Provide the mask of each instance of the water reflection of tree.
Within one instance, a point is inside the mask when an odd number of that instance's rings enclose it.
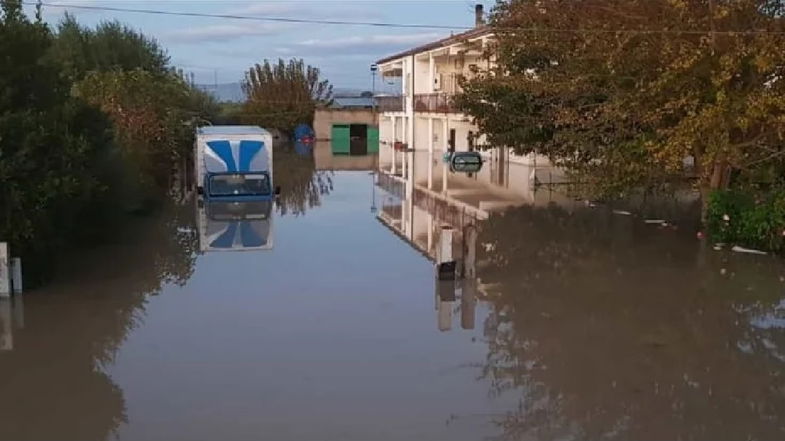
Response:
[[[148,296],[157,293],[165,283],[184,283],[192,274],[198,241],[191,206],[170,209],[159,218],[142,220],[123,231],[115,243],[74,255],[63,268],[62,273],[47,289],[27,294],[24,299],[25,328],[14,331],[14,350],[0,354],[0,440],[107,440],[125,420],[125,405],[122,392],[104,371],[129,333],[142,319]]]
[[[299,155],[292,146],[286,145],[275,148],[274,157],[274,176],[275,184],[281,187],[281,193],[277,205],[281,215],[291,214],[296,216],[303,215],[307,209],[320,205],[322,196],[330,193],[333,189],[332,172],[315,170],[315,162],[312,154],[306,155]]]
[[[696,241],[675,232],[642,226],[636,219],[590,210],[569,214],[557,208],[543,209],[521,208],[490,219],[479,236],[485,250],[480,276],[487,289],[493,311],[484,325],[490,349],[483,375],[492,382],[493,393],[521,393],[520,407],[498,421],[506,439],[780,439],[785,411],[783,360],[779,350],[784,342],[782,328],[753,326],[755,321],[783,311],[775,310],[783,285],[779,279],[781,268],[748,256],[730,256],[701,248]]]

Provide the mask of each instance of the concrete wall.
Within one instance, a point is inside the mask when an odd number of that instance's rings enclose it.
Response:
[[[373,110],[367,109],[317,109],[314,118],[314,127],[315,135],[317,140],[330,140],[332,128],[333,124],[365,124],[373,126],[377,125],[377,118]]]

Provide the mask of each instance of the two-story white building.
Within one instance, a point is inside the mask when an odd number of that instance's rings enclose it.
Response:
[[[449,176],[442,158],[447,151],[470,151],[485,143],[485,138],[473,123],[470,116],[462,113],[453,105],[453,97],[461,91],[461,78],[471,78],[477,70],[491,69],[492,63],[483,53],[494,38],[492,29],[484,24],[482,6],[476,7],[476,25],[474,29],[408,50],[377,61],[379,71],[384,79],[397,78],[401,85],[401,95],[378,97],[380,141],[380,169],[405,179],[413,176],[416,184],[438,192],[446,193],[454,181],[461,187],[461,180],[472,179],[474,183],[463,182],[472,186],[483,185],[511,196],[517,195],[523,199],[529,199],[536,183],[563,182],[563,175],[553,168],[545,157],[534,155],[516,155],[503,145],[482,151],[487,163],[479,173],[465,176]]]

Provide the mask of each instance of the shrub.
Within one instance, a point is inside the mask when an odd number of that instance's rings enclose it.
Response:
[[[713,240],[777,252],[785,252],[785,188],[779,187],[763,192],[737,189],[714,192],[710,197],[707,212],[707,222],[708,230]]]

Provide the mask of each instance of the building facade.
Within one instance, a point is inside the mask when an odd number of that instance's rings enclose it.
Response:
[[[441,161],[447,152],[472,151],[485,144],[485,137],[473,123],[471,117],[459,111],[453,104],[453,97],[461,91],[461,79],[470,79],[479,70],[491,69],[492,61],[483,55],[494,38],[491,28],[482,23],[482,8],[477,6],[477,25],[474,29],[384,58],[377,62],[379,71],[384,79],[397,79],[401,85],[401,95],[378,97],[380,144],[380,163],[394,175],[405,177],[414,173],[414,167],[429,169],[424,184],[428,189],[447,191],[447,172]],[[496,187],[506,187],[513,191],[523,186],[564,182],[564,174],[550,165],[545,157],[537,155],[517,155],[503,145],[481,151],[487,165],[482,171],[468,178]]]

